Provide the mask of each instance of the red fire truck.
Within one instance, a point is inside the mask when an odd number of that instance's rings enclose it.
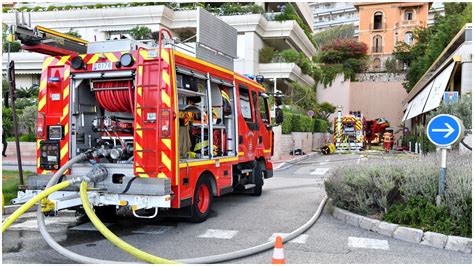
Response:
[[[72,158],[82,153],[89,153],[89,161],[75,164],[68,171],[62,180],[87,174],[96,164],[107,168],[107,178],[91,187],[89,197],[97,212],[114,212],[119,208],[129,208],[136,217],[152,217],[162,210],[188,216],[195,222],[204,221],[208,215],[214,198],[235,191],[242,191],[257,196],[261,195],[264,179],[274,176],[270,159],[273,153],[273,136],[268,97],[261,84],[234,72],[177,51],[171,47],[162,46],[162,38],[168,31],[162,29],[158,47],[149,47],[129,39],[81,44],[88,50],[84,54],[58,47],[47,46],[23,35],[24,48],[52,55],[44,59],[39,89],[37,133],[37,174],[27,178],[26,191],[19,194],[18,202],[25,201],[42,190],[53,173]],[[58,192],[48,197],[54,204],[54,210],[77,208],[81,206],[77,186],[65,191]],[[78,40],[44,28],[38,29],[45,32],[80,46]]]

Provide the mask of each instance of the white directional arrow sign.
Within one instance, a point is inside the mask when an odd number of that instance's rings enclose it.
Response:
[[[443,138],[447,138],[448,137],[453,133],[455,132],[454,128],[447,123],[444,123],[444,125],[448,128],[440,129],[441,128],[432,129],[433,132],[447,132],[443,137]]]

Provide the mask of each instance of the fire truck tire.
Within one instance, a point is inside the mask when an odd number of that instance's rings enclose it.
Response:
[[[191,207],[192,209],[192,215],[190,219],[191,222],[199,223],[205,221],[208,217],[210,210],[212,206],[213,199],[212,188],[208,175],[202,175],[197,182],[194,194],[194,201]]]
[[[262,192],[263,182],[263,172],[259,162],[257,162],[253,170],[253,176],[255,187],[253,188],[252,189],[251,195],[254,196],[261,196]]]

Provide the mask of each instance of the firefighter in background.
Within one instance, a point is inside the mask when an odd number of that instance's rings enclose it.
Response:
[[[383,143],[386,154],[387,152],[388,154],[393,144],[393,141],[394,137],[392,132],[390,131],[386,131],[383,135]]]

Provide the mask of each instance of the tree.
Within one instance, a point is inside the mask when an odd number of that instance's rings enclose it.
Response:
[[[439,114],[450,114],[455,116],[461,119],[466,130],[465,134],[471,133],[472,129],[472,97],[466,94],[461,96],[460,100],[454,103],[446,104],[443,101],[440,106],[434,110],[427,114],[426,122],[427,121]]]
[[[151,39],[152,37],[152,30],[149,28],[145,26],[136,26],[129,31],[132,38],[136,40],[140,40]]]
[[[319,66],[319,71],[313,71],[313,73],[318,75],[318,81],[322,83],[326,86],[331,83],[339,73],[344,73],[344,78],[346,79],[355,80],[355,74],[365,71],[367,67],[367,52],[368,48],[366,44],[353,39],[338,39],[322,46],[315,61],[321,64]]]
[[[472,3],[459,3],[454,2],[450,3],[444,3],[446,14],[445,16],[439,16],[435,18],[435,23],[429,28],[415,30],[414,35],[415,45],[407,45],[400,42],[396,47],[394,55],[399,60],[404,62],[409,66],[404,85],[405,89],[409,92],[451,41],[453,38],[465,24],[472,22]]]
[[[339,26],[332,27],[326,30],[314,34],[314,39],[316,46],[318,50],[323,46],[332,42],[339,39],[350,39],[354,37],[355,27],[352,25],[337,25]]]
[[[69,31],[64,34],[66,34],[77,38],[81,38],[81,35],[76,31]]]
[[[328,120],[330,115],[334,113],[336,111],[336,107],[330,103],[328,102],[323,102],[318,105],[318,116],[322,119]]]
[[[385,61],[385,68],[388,73],[398,73],[401,71],[398,68],[397,60],[394,58],[390,58]]]

